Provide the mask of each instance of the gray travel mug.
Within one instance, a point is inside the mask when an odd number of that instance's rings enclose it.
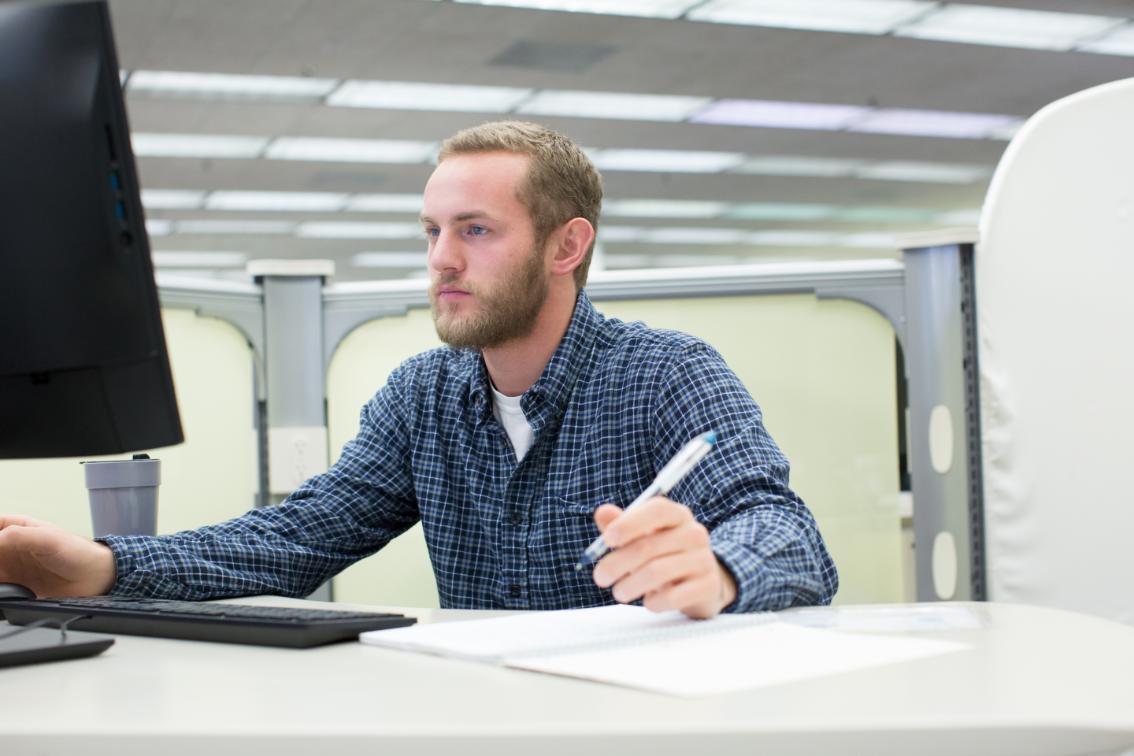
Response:
[[[94,538],[110,535],[156,535],[157,495],[160,480],[160,460],[150,458],[144,454],[138,454],[128,460],[82,462],[89,495]]]

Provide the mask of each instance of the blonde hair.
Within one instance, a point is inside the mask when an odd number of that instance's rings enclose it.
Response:
[[[601,176],[580,147],[563,135],[535,123],[516,121],[496,121],[462,130],[443,142],[439,154],[439,162],[455,155],[502,151],[529,156],[530,164],[526,177],[517,190],[517,199],[528,209],[534,226],[537,248],[542,246],[553,232],[572,218],[583,217],[597,230],[603,193]],[[594,245],[593,240],[582,262],[574,272],[577,290],[585,285]]]

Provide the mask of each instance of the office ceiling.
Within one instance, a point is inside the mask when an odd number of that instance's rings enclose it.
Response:
[[[905,38],[468,5],[430,0],[110,0],[121,66],[127,72],[158,70],[480,85],[814,103],[1007,115],[1024,119],[1056,99],[1101,83],[1134,76],[1134,57],[976,45]],[[1008,143],[1005,138],[956,138],[558,116],[526,116],[562,131],[589,148],[724,151],[759,159],[788,156],[848,160],[891,178],[759,174],[730,170],[716,173],[604,170],[607,201],[670,200],[722,203],[709,206],[675,205],[671,211],[627,208],[604,217],[600,232],[604,265],[610,269],[775,260],[893,257],[890,236],[949,225],[974,225],[993,168]],[[158,265],[213,277],[240,278],[242,261],[263,258],[330,258],[336,262],[335,282],[405,277],[425,270],[422,238],[312,238],[295,231],[309,222],[416,223],[416,211],[348,211],[213,210],[196,208],[147,208]],[[500,117],[499,113],[335,107],[323,103],[232,100],[131,91],[127,78],[127,107],[135,134],[194,134],[438,141],[460,128]],[[143,190],[262,191],[373,195],[418,194],[432,165],[295,160],[138,157]],[[983,0],[982,5],[1133,17],[1134,4],[1115,1]],[[970,175],[935,180],[894,180],[903,163],[949,165]],[[199,220],[271,222],[259,233],[200,233]],[[227,252],[227,268],[169,252]],[[356,265],[367,252],[383,267]]]

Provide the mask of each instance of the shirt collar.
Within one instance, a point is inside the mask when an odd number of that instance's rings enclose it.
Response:
[[[603,318],[594,307],[585,292],[579,291],[572,318],[563,337],[540,377],[523,395],[521,405],[529,422],[535,427],[542,424],[546,417],[565,408],[578,376],[588,362],[594,347],[596,333]],[[491,401],[488,390],[489,380],[483,358],[478,356],[469,389],[469,401],[483,419],[491,412]]]

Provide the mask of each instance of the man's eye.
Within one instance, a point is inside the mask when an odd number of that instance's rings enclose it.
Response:
[[[425,234],[428,238],[433,239],[439,236],[440,229],[436,227],[426,227],[424,230]]]
[[[469,235],[474,236],[481,236],[485,235],[488,231],[488,229],[482,226],[477,225],[473,225],[468,228]]]

